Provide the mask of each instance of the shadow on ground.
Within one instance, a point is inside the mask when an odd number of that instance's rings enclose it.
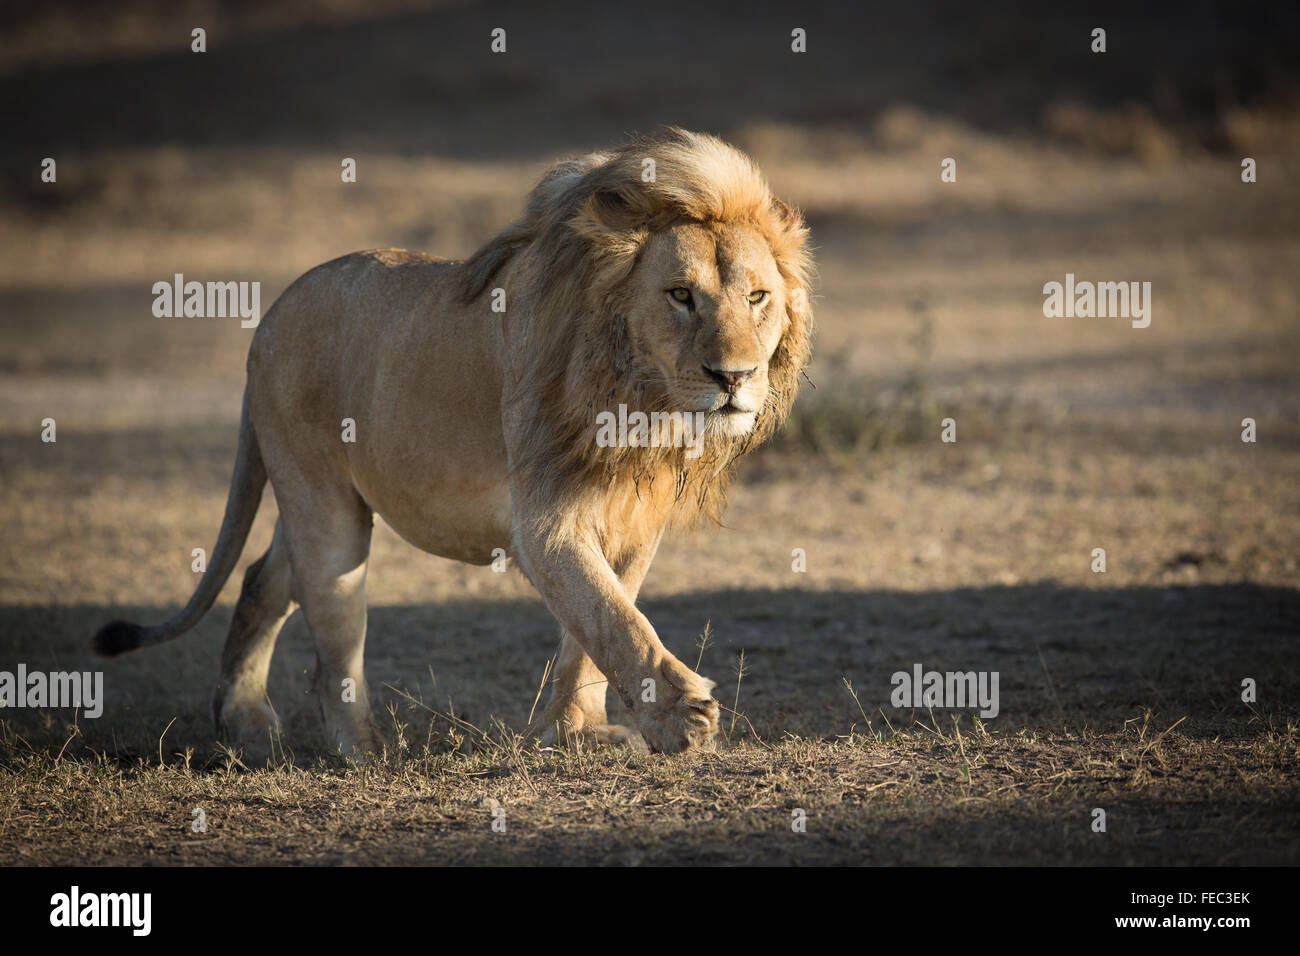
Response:
[[[736,701],[736,662],[743,649],[746,673],[739,684],[737,737],[779,738],[786,732],[823,739],[864,729],[865,720],[842,682],[850,680],[874,729],[932,721],[928,714],[890,706],[891,674],[921,664],[926,670],[999,672],[999,714],[985,725],[1004,734],[1027,728],[1117,729],[1150,710],[1167,724],[1185,716],[1180,733],[1213,736],[1244,731],[1256,711],[1276,720],[1294,716],[1300,696],[1294,641],[1300,626],[1300,591],[1247,585],[1085,590],[1039,584],[937,591],[722,591],[643,601],[641,605],[671,650],[692,666],[698,658],[697,636],[709,622],[712,636],[699,669],[718,681],[717,697],[729,706]],[[422,726],[435,710],[487,727],[494,716],[522,727],[556,643],[557,628],[541,601],[494,600],[377,607],[370,611],[366,661],[381,723],[393,724],[381,711],[392,705],[401,721]],[[170,721],[166,752],[211,742],[208,706],[231,608],[218,607],[191,633],[168,645],[107,661],[93,657],[88,640],[98,626],[117,616],[153,623],[175,612],[175,608],[77,606],[0,608],[0,630],[5,636],[0,669],[104,670],[106,705],[99,720],[81,720],[87,746],[110,751],[156,753],[159,735]],[[300,614],[294,615],[281,637],[272,670],[270,694],[284,721],[288,746],[309,750],[318,744],[315,709],[308,695],[315,654]],[[33,731],[73,712],[10,710],[5,716],[12,727]],[[1258,701],[1252,711],[1241,700],[1242,680],[1258,680]],[[975,710],[936,711],[944,727],[958,712],[968,727]]]

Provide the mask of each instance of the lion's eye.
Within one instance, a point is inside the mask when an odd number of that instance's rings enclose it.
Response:
[[[764,290],[757,290],[748,294],[747,299],[750,304],[757,305],[763,302],[767,297],[769,293]]]
[[[690,290],[684,287],[680,287],[669,290],[669,295],[677,302],[685,304],[689,304],[692,300],[692,296]]]

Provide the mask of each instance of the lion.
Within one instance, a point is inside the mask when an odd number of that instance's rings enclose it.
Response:
[[[95,648],[106,657],[173,639],[193,627],[214,602],[237,563],[269,479],[280,509],[269,549],[247,569],[227,638],[212,709],[219,737],[253,749],[281,733],[265,684],[277,634],[295,607],[303,610],[317,653],[315,685],[328,741],[341,754],[373,752],[384,746],[371,712],[363,661],[367,621],[365,582],[374,514],[423,551],[477,565],[488,565],[501,548],[531,581],[563,629],[550,698],[533,730],[545,741],[643,742],[653,752],[674,753],[708,746],[719,725],[712,684],[668,651],[634,601],[667,526],[720,515],[733,465],[787,418],[811,349],[809,236],[800,212],[774,197],[756,165],[739,150],[712,136],[670,128],[613,149],[558,163],[533,188],[523,214],[464,262],[393,249],[354,253],[319,266],[297,279],[269,309],[251,339],[235,466],[224,518],[208,568],[185,608],[156,627],[113,621],[96,633]],[[663,429],[682,440],[648,441],[643,427],[622,442],[595,442],[598,417],[622,411],[679,413],[699,434]],[[633,727],[608,722],[606,687],[615,689]]]

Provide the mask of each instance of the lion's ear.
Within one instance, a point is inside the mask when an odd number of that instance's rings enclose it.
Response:
[[[642,226],[643,212],[631,199],[620,190],[611,188],[596,190],[585,202],[580,215],[584,221],[604,232],[624,232],[634,230]]]
[[[612,265],[619,262],[624,270],[611,272],[606,278],[621,280],[634,263],[636,255],[645,237],[645,215],[631,198],[616,189],[598,189],[584,201],[571,221],[571,227],[603,258]]]
[[[772,212],[784,230],[794,230],[804,227],[804,221],[799,211],[778,198],[773,197],[771,203]]]

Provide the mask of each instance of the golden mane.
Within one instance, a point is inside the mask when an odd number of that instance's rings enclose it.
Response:
[[[611,520],[627,521],[638,503],[648,505],[647,521],[665,517],[678,501],[695,499],[694,513],[719,518],[734,461],[772,434],[787,417],[809,357],[812,319],[809,286],[812,263],[807,230],[799,213],[774,197],[756,165],[740,151],[713,137],[671,127],[607,153],[595,153],[555,165],[531,192],[524,215],[477,251],[463,266],[461,296],[474,301],[508,265],[510,300],[504,321],[513,352],[522,357],[504,401],[526,401],[536,410],[536,425],[513,469],[528,474],[521,486],[567,516],[586,515],[586,523],[602,534]],[[769,393],[752,431],[742,438],[708,437],[703,455],[690,461],[682,448],[600,447],[595,442],[597,413],[625,404],[630,410],[665,411],[664,399],[633,355],[626,324],[624,286],[649,235],[684,220],[703,223],[741,221],[756,227],[767,240],[785,286],[786,314],[782,338],[769,365]],[[654,161],[654,180],[642,181],[647,159]]]

